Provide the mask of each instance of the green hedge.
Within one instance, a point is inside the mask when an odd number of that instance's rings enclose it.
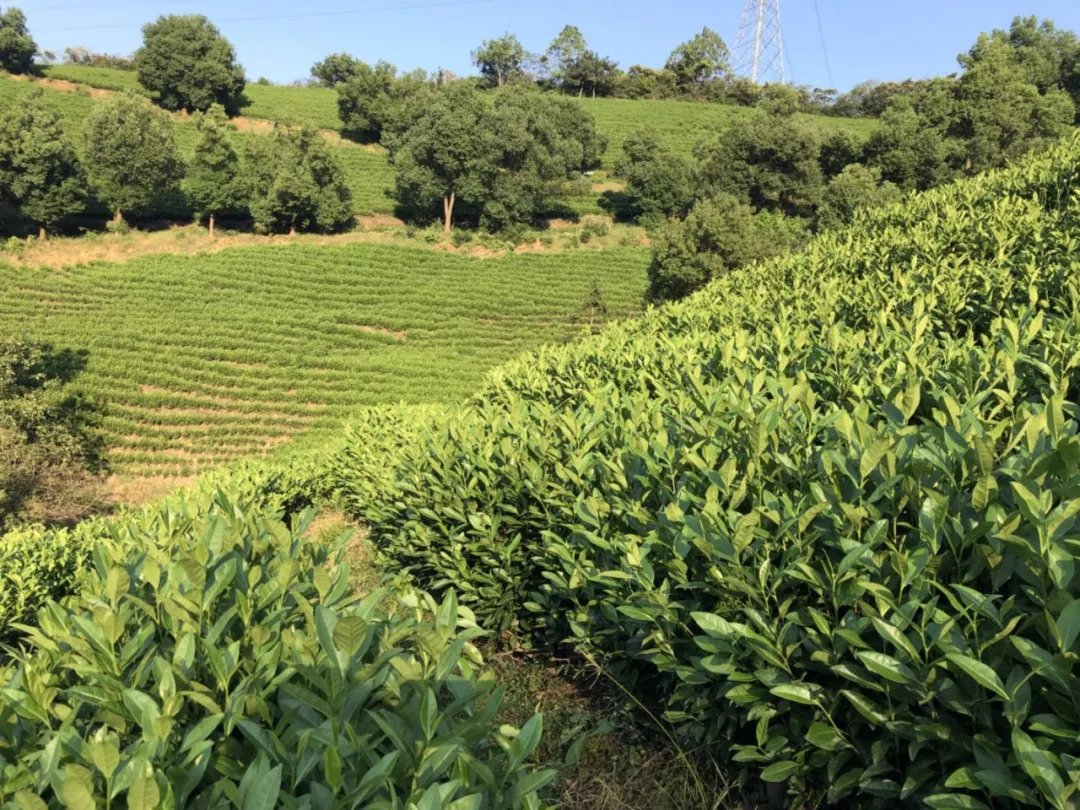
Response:
[[[361,418],[329,466],[329,482],[394,564],[432,591],[455,589],[485,627],[568,639],[595,654],[642,698],[657,699],[683,733],[732,763],[742,782],[783,781],[799,793],[818,788],[846,806],[887,807],[902,801],[937,808],[1034,806],[1074,808],[1080,776],[1080,581],[1076,569],[1080,482],[1079,377],[1080,141],[1074,140],[1010,169],[921,195],[815,241],[800,254],[735,272],[691,299],[573,346],[550,349],[501,370],[467,408],[423,423]]]
[[[422,594],[405,595],[395,615],[382,612],[383,591],[361,598],[350,593],[348,566],[341,560],[345,537],[327,547],[306,536],[308,512],[289,527],[262,511],[244,512],[226,492],[214,492],[208,515],[189,520],[168,505],[157,518],[97,543],[77,594],[62,605],[50,600],[38,613],[36,625],[23,627],[29,647],[0,669],[0,806],[16,808],[169,807],[317,808],[374,807],[424,810],[541,807],[536,794],[554,774],[530,770],[527,762],[541,735],[542,719],[537,715],[518,731],[496,723],[501,698],[471,642],[484,633],[451,594],[439,606]]]

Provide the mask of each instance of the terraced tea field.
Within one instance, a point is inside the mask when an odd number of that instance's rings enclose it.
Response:
[[[297,436],[334,428],[358,406],[390,402],[448,402],[471,394],[488,369],[528,349],[580,333],[582,305],[591,280],[599,282],[612,317],[629,315],[638,308],[646,283],[647,252],[627,248],[553,255],[512,255],[489,259],[466,258],[424,248],[358,244],[333,247],[293,246],[236,249],[193,257],[157,255],[120,264],[97,263],[61,270],[0,267],[0,322],[18,325],[27,336],[51,343],[55,349],[86,353],[86,366],[73,385],[105,405],[104,426],[114,472],[124,476],[176,476],[269,451]]]

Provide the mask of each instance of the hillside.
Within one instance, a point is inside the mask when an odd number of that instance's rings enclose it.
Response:
[[[747,115],[749,108],[695,102],[583,98],[578,101],[595,116],[598,128],[608,139],[608,147],[604,157],[604,168],[610,169],[626,136],[635,130],[647,126],[655,127],[677,152],[688,156],[697,140],[715,133],[732,118]],[[336,91],[324,88],[248,84],[244,92],[249,102],[241,111],[244,117],[304,123],[325,130],[341,130],[341,123],[338,117]],[[47,76],[95,87],[115,90],[128,89],[142,91],[133,72],[84,66],[60,65],[47,68]],[[866,138],[876,125],[873,119],[852,119],[802,114],[801,119],[812,123],[823,132],[846,131]]]
[[[327,499],[365,523],[386,570],[436,594],[429,665],[407,664],[431,695],[392,705],[414,715],[401,728],[430,728],[438,694],[450,703],[477,675],[469,664],[453,689],[443,681],[457,659],[442,654],[456,627],[572,644],[640,700],[652,706],[758,802],[762,781],[855,808],[1072,806],[1070,787],[1080,783],[1075,741],[1079,727],[1080,571],[1076,565],[1080,335],[1075,239],[1080,220],[1080,140],[1074,139],[1016,166],[919,195],[816,239],[803,252],[731,273],[691,298],[567,346],[552,346],[500,368],[468,403],[441,413],[388,406],[364,411],[344,435],[291,465],[248,466],[215,477],[183,499],[69,531],[28,530],[1,539],[0,579],[21,583],[0,598],[0,622],[25,617],[48,596],[79,594],[74,603],[39,614],[47,630],[32,663],[87,712],[102,702],[51,637],[74,638],[80,649],[136,649],[155,631],[165,638],[158,669],[191,667],[180,631],[134,621],[163,586],[214,595],[198,628],[199,660],[219,661],[218,639],[271,638],[232,617],[253,603],[245,590],[294,554],[306,605],[318,600],[318,619],[296,617],[305,663],[352,673],[368,649],[343,622],[341,569],[307,557],[322,547],[267,517]],[[2,751],[28,785],[42,767],[37,736],[73,713],[69,703],[21,712],[23,694],[7,690],[0,702],[20,731]],[[109,647],[90,616],[110,617],[101,593],[130,617]],[[121,738],[134,748],[147,699],[108,702],[137,729]],[[316,755],[311,778],[338,781],[336,761]],[[388,619],[375,612],[380,593],[365,602],[356,632]],[[185,713],[183,730],[208,724],[202,702]],[[127,654],[123,680],[147,676],[138,656]],[[537,727],[514,750],[518,764],[536,747]],[[370,738],[388,746],[398,733],[385,723]],[[264,589],[276,599],[288,576],[281,570]],[[72,733],[89,738],[96,723],[78,718]],[[103,653],[101,667],[116,684],[115,661]],[[113,538],[89,564],[91,547],[102,536]],[[264,746],[262,756],[290,763],[289,755]],[[246,727],[235,746],[262,738]],[[358,675],[365,700],[376,682]],[[225,701],[231,681],[211,688]],[[277,611],[259,621],[279,628]],[[250,726],[271,722],[251,711]]]
[[[87,356],[75,386],[106,406],[105,431],[113,471],[122,475],[182,475],[275,448],[298,435],[332,429],[359,406],[395,402],[449,402],[469,395],[488,369],[528,349],[579,334],[584,298],[593,279],[599,284],[613,318],[636,311],[644,290],[648,252],[626,249],[475,259],[419,247],[354,244],[342,246],[251,247],[195,256],[150,256],[119,264],[95,263],[62,270],[0,266],[0,320],[18,324],[26,336]]]

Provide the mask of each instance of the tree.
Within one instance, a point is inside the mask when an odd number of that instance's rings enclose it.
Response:
[[[586,42],[582,33],[576,26],[567,25],[551,43],[544,55],[543,60],[552,78],[561,89],[566,90],[567,79],[587,50]]]
[[[625,191],[635,217],[667,217],[681,215],[692,197],[689,163],[673,151],[654,129],[646,128],[632,133],[623,142],[622,153],[616,161],[614,168],[615,174],[626,181]]]
[[[950,160],[951,147],[946,135],[917,113],[910,98],[898,97],[891,103],[881,119],[881,124],[871,135],[865,147],[866,165],[880,170],[882,178],[893,183],[905,191],[927,189],[947,181],[953,176]]]
[[[1046,20],[1040,22],[1035,16],[1015,18],[1007,34],[1008,39],[1014,50],[1016,60],[1022,67],[1028,80],[1043,94],[1054,88],[1062,89],[1069,93],[1076,105],[1080,108],[1080,40],[1074,32],[1057,29],[1052,21]]]
[[[828,180],[836,176],[851,164],[859,163],[862,159],[865,145],[862,140],[851,133],[846,131],[839,131],[826,138],[822,144],[819,161],[825,179]]]
[[[322,61],[315,64],[311,69],[311,75],[318,80],[320,84],[326,87],[332,87],[350,81],[360,72],[362,66],[366,68],[366,64],[345,53],[332,54]]]
[[[386,62],[379,62],[373,67],[358,61],[355,75],[346,82],[337,86],[339,116],[347,133],[365,142],[377,142],[386,127],[393,129],[400,126],[398,119],[402,116],[410,117],[410,113],[405,108],[414,97],[427,89],[429,84],[423,71],[416,71],[399,77],[394,66]]]
[[[582,315],[587,319],[590,330],[594,329],[594,322],[599,321],[603,321],[608,316],[608,307],[598,282],[595,279],[590,282],[589,288],[583,301]]]
[[[776,214],[755,214],[749,206],[731,195],[721,194],[715,198],[697,202],[684,221],[671,224],[657,239],[649,272],[650,285],[647,297],[655,301],[681,298],[731,270],[758,259],[784,252],[798,245],[805,237],[805,221]]]
[[[725,43],[717,33],[706,27],[689,41],[678,46],[670,55],[664,67],[675,74],[679,87],[688,92],[698,92],[710,81],[724,77],[730,69],[729,52]]]
[[[196,129],[200,136],[195,148],[193,157],[185,183],[185,190],[194,207],[198,218],[207,217],[210,237],[214,236],[215,214],[237,208],[245,203],[245,193],[240,172],[239,160],[229,137],[230,128],[223,106],[215,104],[205,113],[199,114],[196,120]]]
[[[610,59],[602,57],[590,50],[586,50],[564,75],[563,88],[568,92],[575,92],[579,95],[587,95],[593,98],[610,96],[614,89],[618,72],[617,64]]]
[[[239,109],[245,81],[244,71],[235,61],[234,46],[202,15],[167,15],[143,27],[144,45],[135,53],[134,62],[140,84],[145,88],[158,94],[158,103],[167,110],[205,111],[214,103],[221,104],[230,115]]]
[[[1031,81],[1030,72],[1017,58],[1017,52],[1002,31],[992,35],[981,35],[969,53],[959,59],[965,69],[958,83],[958,120],[956,132],[966,143],[968,169],[975,171],[999,166],[1041,144],[1061,136],[1076,119],[1076,107],[1067,92],[1054,84],[1043,92]]]
[[[145,210],[158,194],[176,189],[184,171],[183,163],[175,143],[172,120],[164,113],[154,108],[146,99],[129,90],[96,107],[87,118],[84,131],[85,166],[90,182],[98,197],[114,211],[118,222],[124,213]]]
[[[882,182],[880,170],[856,163],[847,166],[829,182],[822,195],[822,202],[818,210],[818,229],[830,229],[846,225],[852,221],[857,210],[877,207],[898,201],[902,195],[896,185],[887,181]]]
[[[432,95],[412,126],[385,139],[395,171],[395,196],[405,216],[421,219],[439,217],[449,233],[457,212],[464,210],[465,217],[493,229],[531,220],[545,211],[565,190],[565,182],[598,165],[605,145],[588,113],[572,101],[525,89],[497,94],[494,98],[467,85],[453,84]]]
[[[86,186],[75,150],[63,133],[61,114],[46,102],[43,91],[38,89],[22,100],[20,104],[8,108],[0,118],[0,195],[24,215],[39,226],[39,239],[46,239],[46,230],[64,218],[81,210],[86,194]]]
[[[675,97],[678,93],[677,79],[675,73],[667,69],[657,70],[644,66],[636,65],[630,67],[626,73],[616,82],[615,93],[618,97],[633,99],[666,99]]]
[[[481,46],[472,53],[473,62],[478,68],[489,86],[501,87],[524,76],[524,66],[528,58],[528,54],[515,35],[507,33],[503,37],[482,42]]]
[[[278,125],[270,136],[249,141],[245,167],[250,197],[249,205],[254,220],[278,231],[287,230],[291,235],[298,230],[334,231],[345,227],[352,219],[351,191],[345,181],[343,168],[319,132],[310,128],[291,128]]]
[[[699,144],[694,151],[699,162],[694,183],[703,197],[729,193],[758,210],[775,210],[790,215],[810,216],[819,197],[823,180],[819,159],[820,149],[817,133],[791,115],[780,115],[759,108],[745,119],[734,121],[713,141]]]
[[[28,73],[32,68],[34,56],[37,51],[37,45],[31,37],[27,28],[25,14],[18,8],[10,6],[6,12],[0,12],[0,68],[14,74]]]

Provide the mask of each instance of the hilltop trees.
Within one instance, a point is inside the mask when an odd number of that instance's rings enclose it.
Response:
[[[580,29],[572,25],[566,25],[549,46],[543,57],[543,63],[556,86],[565,91],[569,77],[575,70],[579,62],[587,51],[586,41]]]
[[[75,150],[63,133],[60,114],[45,102],[43,91],[38,90],[18,104],[8,108],[0,118],[0,196],[39,226],[39,238],[45,239],[46,230],[64,218],[81,210],[86,194],[86,186]]]
[[[308,127],[292,128],[278,125],[270,136],[251,140],[245,160],[250,192],[250,211],[255,220],[274,230],[295,233],[298,229],[328,231],[340,229],[352,219],[351,192],[345,183],[343,168],[319,132]]]
[[[147,208],[156,195],[176,188],[183,174],[183,163],[175,143],[172,121],[166,114],[154,108],[149,101],[132,92],[126,92],[95,108],[86,121],[84,132],[86,171],[98,197],[114,211],[118,222],[124,213]]]
[[[590,116],[572,102],[525,90],[503,93],[494,98],[465,85],[451,85],[432,97],[413,125],[385,140],[396,175],[396,198],[404,211],[419,218],[440,216],[446,231],[451,231],[459,207],[473,221],[494,229],[536,218],[562,191],[562,184],[598,164],[604,145]]]
[[[729,51],[722,38],[706,26],[701,32],[688,41],[678,46],[670,55],[665,65],[665,69],[672,71],[680,88],[692,92],[699,92],[707,82],[724,77],[730,69]]]
[[[510,82],[521,79],[524,75],[524,68],[529,55],[516,36],[509,33],[500,38],[484,41],[472,54],[472,59],[489,86],[501,87]]]
[[[354,73],[348,81],[337,85],[339,117],[346,133],[365,142],[376,142],[381,138],[384,128],[394,128],[402,126],[409,117],[406,107],[413,97],[422,92],[429,86],[426,76],[422,70],[399,76],[396,67],[386,62],[379,62],[373,67],[359,61],[354,64]]]
[[[235,50],[214,25],[201,15],[167,15],[143,27],[144,44],[135,54],[134,62],[140,85],[158,94],[158,103],[167,110],[205,111],[214,103],[221,104],[230,114],[238,110],[245,81],[243,69],[235,63]]]
[[[346,82],[355,77],[359,71],[361,66],[367,67],[364,63],[345,53],[336,53],[327,57],[322,61],[316,63],[311,69],[311,75],[318,80],[323,87],[332,87]]]
[[[205,113],[198,115],[196,127],[200,135],[185,182],[185,190],[198,217],[208,217],[209,236],[214,237],[215,214],[241,207],[245,201],[245,190],[240,171],[240,162],[228,136],[230,128],[223,107],[215,104]]]
[[[19,74],[28,72],[32,67],[37,45],[31,37],[27,28],[25,15],[19,8],[11,7],[0,13],[0,68],[11,73]]]

